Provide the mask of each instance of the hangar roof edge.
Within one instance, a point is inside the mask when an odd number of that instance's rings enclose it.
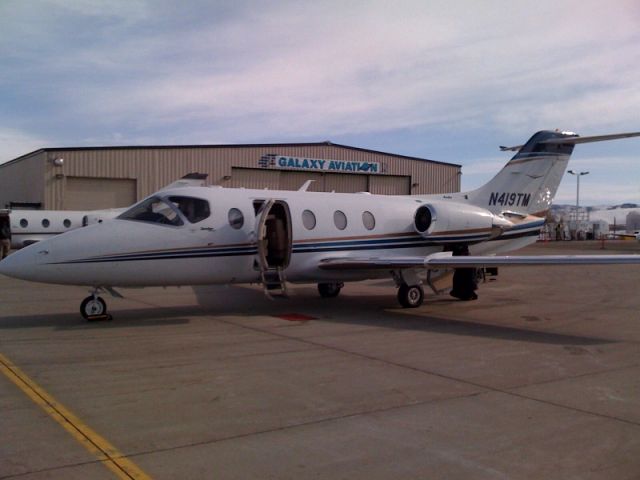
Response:
[[[317,146],[333,146],[346,149],[395,157],[452,166],[461,168],[462,165],[453,163],[387,152],[370,149],[339,144],[328,141],[321,142],[283,143],[232,144],[200,144],[178,145],[147,145],[125,146],[98,146],[76,147],[55,147],[38,149],[1,164],[0,168],[4,166],[21,160],[27,157],[43,152],[76,151],[87,150],[91,151],[102,150],[116,150],[157,149],[205,148],[233,148],[278,147],[294,147]]]

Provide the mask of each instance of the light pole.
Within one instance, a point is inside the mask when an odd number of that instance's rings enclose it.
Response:
[[[576,176],[577,178],[577,184],[576,205],[576,219],[577,221],[577,217],[579,208],[579,203],[580,183],[580,178],[581,176],[589,174],[589,172],[588,171],[582,172],[575,172],[572,170],[568,170],[568,173]]]
[[[579,217],[579,203],[580,181],[580,177],[589,174],[589,171],[581,172],[575,172],[572,170],[568,170],[568,173],[577,176],[577,187],[576,200],[575,223],[575,231],[573,235],[575,239],[578,239]]]

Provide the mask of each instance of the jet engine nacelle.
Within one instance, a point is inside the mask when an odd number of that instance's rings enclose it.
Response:
[[[417,208],[414,215],[414,228],[422,236],[438,244],[476,242],[499,236],[503,231],[512,227],[513,223],[503,217],[498,216],[483,208],[464,203],[450,202],[438,202],[434,203],[424,204]]]

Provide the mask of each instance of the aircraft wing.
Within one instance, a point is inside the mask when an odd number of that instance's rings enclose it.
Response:
[[[640,255],[543,255],[521,256],[516,255],[496,256],[452,256],[451,252],[441,252],[424,257],[340,257],[326,258],[320,261],[319,268],[326,270],[397,270],[415,268],[435,269],[448,268],[478,268],[485,267],[559,265],[595,265],[618,264],[640,264]]]

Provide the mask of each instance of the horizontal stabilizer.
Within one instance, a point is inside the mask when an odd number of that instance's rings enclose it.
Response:
[[[565,136],[558,138],[552,138],[540,141],[543,144],[578,144],[613,140],[640,136],[640,132],[631,132],[629,133],[625,133],[604,135],[580,137],[576,135],[569,137]],[[509,146],[499,146],[500,151],[520,151],[524,145]]]
[[[541,141],[540,143],[549,144],[578,144],[596,142],[627,138],[640,136],[640,132],[632,132],[630,133],[625,133],[604,135],[592,136],[578,137],[580,136],[571,137],[553,138],[546,140]]]

